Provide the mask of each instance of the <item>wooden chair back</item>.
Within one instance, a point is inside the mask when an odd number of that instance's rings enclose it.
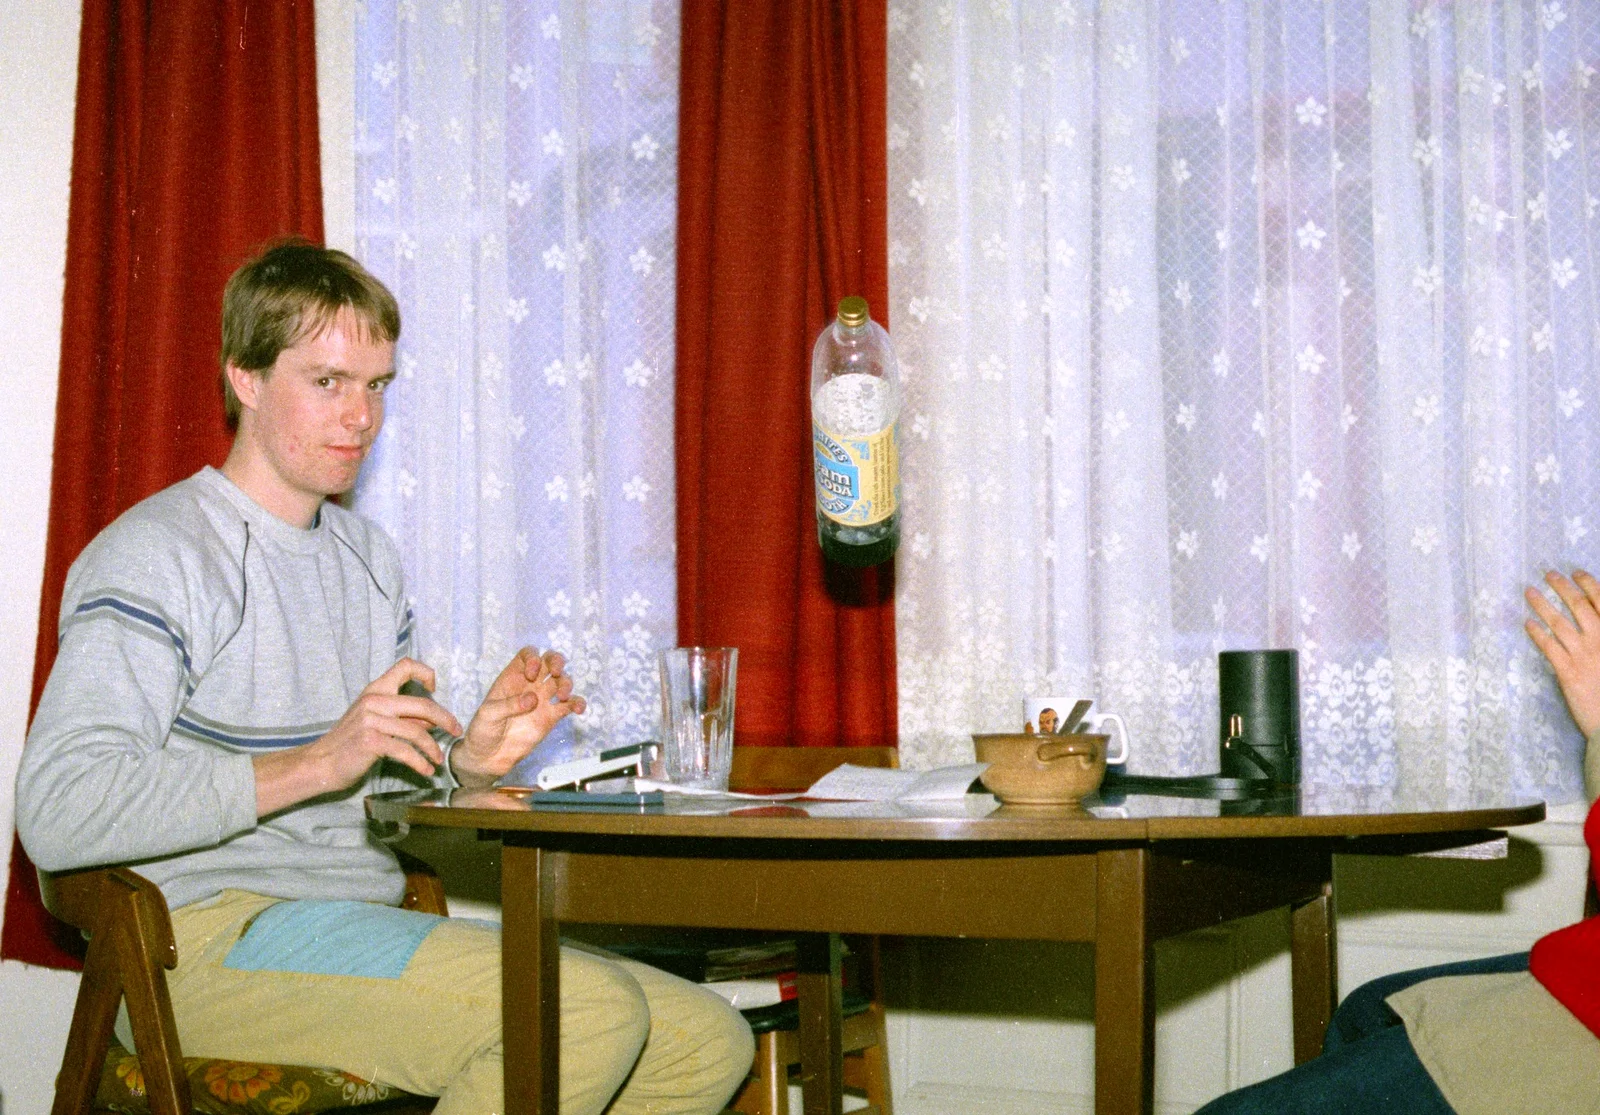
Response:
[[[828,772],[845,763],[875,768],[898,768],[897,748],[877,746],[855,747],[736,747],[733,752],[730,788],[736,791],[793,791],[806,789]]]
[[[177,954],[170,914],[163,895],[153,883],[128,868],[114,867],[55,874],[39,872],[40,890],[46,909],[59,919],[85,932],[89,942],[51,1115],[88,1115],[95,1110],[95,1099],[110,1046],[119,1006],[125,997],[151,1115],[191,1115],[192,1098],[164,972],[176,968]],[[408,878],[403,907],[441,915],[447,914],[442,883],[431,867],[413,857],[398,853]],[[409,1097],[417,1111],[432,1109],[432,1098]]]
[[[126,868],[109,868],[50,875],[40,871],[41,896],[50,913],[89,934],[89,943],[51,1115],[82,1115],[92,1110],[120,1003],[125,996],[152,1115],[189,1115],[191,1098],[164,973],[177,965],[177,955],[169,913],[163,897],[154,884]]]

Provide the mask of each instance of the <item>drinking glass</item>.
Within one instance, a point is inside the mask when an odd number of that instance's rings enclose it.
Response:
[[[680,647],[659,651],[663,716],[664,763],[667,782],[690,787],[725,791],[728,787],[734,734],[737,647]]]

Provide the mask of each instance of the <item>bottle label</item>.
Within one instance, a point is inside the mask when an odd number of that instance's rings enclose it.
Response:
[[[897,511],[899,496],[897,428],[894,422],[870,436],[845,438],[835,435],[813,422],[814,470],[817,504],[827,517],[843,525],[866,526],[886,520]]]

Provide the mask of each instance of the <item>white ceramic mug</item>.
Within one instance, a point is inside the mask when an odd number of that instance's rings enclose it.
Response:
[[[1097,713],[1092,708],[1075,730],[1079,732],[1110,735],[1116,737],[1108,747],[1107,762],[1110,766],[1126,763],[1129,753],[1129,739],[1125,722],[1121,716],[1111,713]],[[1044,734],[1053,733],[1080,698],[1047,696],[1025,698],[1024,705],[1026,729]]]

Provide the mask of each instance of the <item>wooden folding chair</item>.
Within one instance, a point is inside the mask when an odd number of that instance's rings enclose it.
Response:
[[[278,1096],[299,1115],[341,1109],[416,1115],[432,1111],[436,1101],[315,1067],[253,1064],[182,1056],[164,971],[175,968],[177,956],[169,909],[158,887],[134,871],[119,867],[40,876],[41,893],[51,914],[87,933],[89,944],[51,1115],[99,1115],[110,1112],[179,1115],[202,1112],[218,1115],[272,1110],[271,1101]],[[445,915],[443,885],[431,868],[412,857],[402,856],[408,874],[405,907]],[[125,998],[137,1055],[115,1042],[113,1029],[120,1004]]]

